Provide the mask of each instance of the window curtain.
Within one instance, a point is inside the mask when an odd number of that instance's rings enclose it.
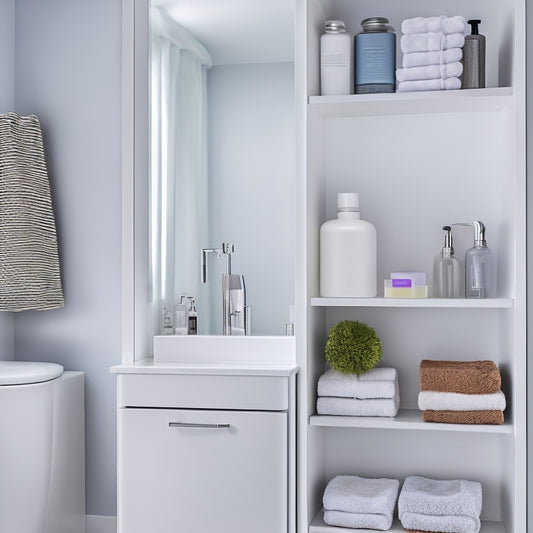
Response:
[[[200,284],[200,250],[208,246],[207,131],[207,70],[213,65],[208,52],[194,37],[159,9],[153,8],[151,12],[152,35],[151,62],[151,165],[150,216],[151,220],[150,243],[150,265],[152,312],[155,334],[161,334],[163,307],[171,313],[178,298],[182,295],[194,297],[201,311],[207,301],[206,287]],[[201,313],[200,331],[209,331],[208,313]]]

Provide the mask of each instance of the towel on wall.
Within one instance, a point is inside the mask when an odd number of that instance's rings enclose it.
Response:
[[[489,360],[467,361],[454,361],[422,360],[419,371],[420,391],[453,392],[467,394],[489,394],[498,392],[501,388],[501,376],[498,368],[494,362]]]
[[[44,310],[62,307],[64,303],[61,282],[56,231],[39,119],[33,115],[21,117],[14,113],[0,114],[0,311]]]

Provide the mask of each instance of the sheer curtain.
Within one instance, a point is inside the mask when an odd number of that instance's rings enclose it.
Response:
[[[206,289],[200,284],[200,250],[208,245],[207,134],[207,70],[213,65],[208,52],[194,37],[159,9],[153,8],[151,14],[152,25],[151,96],[151,196],[150,269],[154,334],[161,333],[163,307],[167,308],[171,313],[178,297],[182,294],[195,297],[200,309],[207,300]],[[208,331],[206,312],[199,323],[201,330]]]

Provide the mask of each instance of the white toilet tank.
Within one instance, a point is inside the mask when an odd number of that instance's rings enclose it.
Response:
[[[85,533],[84,384],[83,372],[63,371],[63,367],[56,364],[13,361],[0,361],[0,532],[11,533]]]

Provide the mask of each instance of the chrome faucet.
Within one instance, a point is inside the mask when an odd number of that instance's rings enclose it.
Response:
[[[231,243],[223,243],[221,248],[216,248],[202,249],[201,256],[201,279],[202,283],[207,283],[207,269],[208,255],[215,254],[218,259],[224,259],[226,266],[225,271],[222,276],[223,327],[223,335],[249,335],[251,326],[251,308],[246,305],[246,291],[243,275],[231,274],[231,256],[234,252],[234,245]]]

